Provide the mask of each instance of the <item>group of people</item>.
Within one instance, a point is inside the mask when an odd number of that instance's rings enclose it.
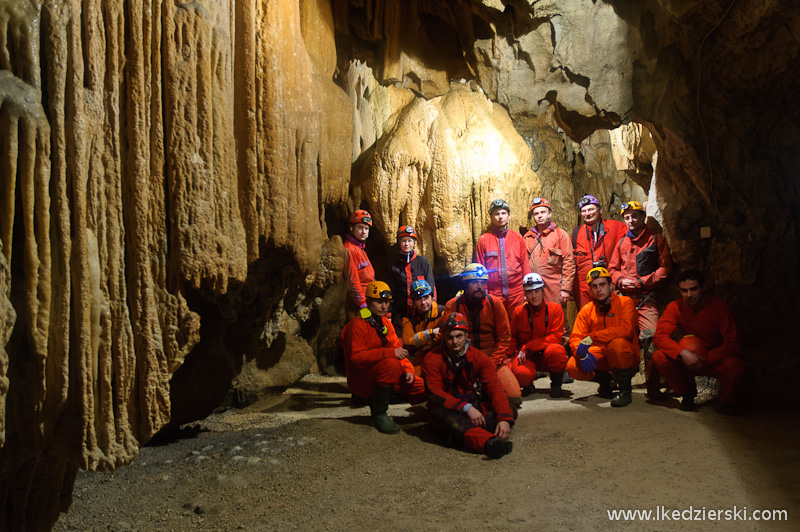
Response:
[[[695,410],[695,376],[702,375],[720,379],[719,402],[726,413],[736,413],[744,366],[739,358],[739,337],[728,305],[705,293],[703,273],[686,269],[677,278],[682,298],[669,304],[660,317],[654,291],[669,277],[673,265],[665,238],[647,227],[645,207],[634,200],[621,205],[622,222],[603,218],[602,206],[594,196],[586,195],[577,204],[583,221],[570,235],[552,222],[552,207],[546,198],[533,198],[529,211],[530,228],[524,235],[509,228],[511,210],[506,200],[494,200],[489,207],[490,227],[478,240],[474,261],[459,274],[464,289],[442,306],[438,304],[433,273],[429,262],[415,251],[417,232],[406,224],[397,231],[398,255],[389,267],[387,282],[378,281],[364,247],[373,223],[368,211],[358,210],[351,215],[345,242],[344,276],[348,292],[348,308],[352,317],[341,335],[348,386],[354,396],[370,404],[372,422],[381,433],[397,433],[400,429],[387,414],[391,394],[404,394],[412,404],[427,402],[434,420],[473,450],[497,459],[513,450],[508,437],[523,396],[535,392],[537,373],[550,373],[550,398],[563,398],[562,385],[572,379],[596,381],[600,397],[611,399],[611,406],[624,407],[632,402],[632,381],[644,353],[647,394],[652,401],[664,401],[662,380],[681,397],[681,410]],[[571,329],[565,321],[566,304],[573,299],[579,310]]]

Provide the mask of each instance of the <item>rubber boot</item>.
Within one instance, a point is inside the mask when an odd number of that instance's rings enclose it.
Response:
[[[536,392],[536,388],[534,384],[532,382],[530,385],[526,386],[521,389],[521,393],[522,397],[527,397]]]
[[[372,399],[370,407],[371,413],[371,422],[381,433],[392,434],[400,432],[400,428],[388,417],[387,413],[392,388],[388,386],[375,385],[375,393]]]
[[[697,395],[697,391],[696,384],[694,377],[691,377],[691,384],[687,388],[682,397],[680,408],[680,410],[685,411],[695,411],[696,409],[694,400]]]
[[[608,372],[602,371],[596,371],[594,380],[599,384],[598,391],[598,395],[602,398],[606,399],[610,399],[614,397],[613,390],[611,386],[611,376]]]
[[[654,401],[664,401],[668,398],[661,390],[661,374],[652,362],[652,360],[645,360],[645,368],[647,397]]]
[[[619,392],[611,401],[611,407],[623,407],[629,405],[632,401],[632,379],[638,368],[637,366],[631,366],[630,368],[622,369],[614,369],[614,375],[619,387]]]
[[[550,398],[559,398],[563,397],[562,388],[562,382],[563,372],[550,372],[551,385],[550,394]]]
[[[491,438],[486,442],[484,451],[487,457],[491,459],[497,459],[512,452],[513,446],[512,442],[495,436]]]
[[[562,374],[562,383],[565,384],[569,384],[574,383],[574,379],[570,376],[568,374],[565,370]]]

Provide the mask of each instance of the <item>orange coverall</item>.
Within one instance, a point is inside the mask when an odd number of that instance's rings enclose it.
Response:
[[[371,282],[375,280],[375,273],[370,261],[364,249],[365,245],[350,235],[345,235],[344,244],[344,261],[343,276],[345,281],[350,302],[354,303],[360,308],[366,308],[366,302],[365,293],[367,285]]]
[[[407,384],[403,378],[405,372],[414,373],[414,367],[408,359],[398,360],[395,356],[395,349],[403,346],[396,334],[390,320],[386,317],[380,318],[379,324],[384,325],[386,333],[382,335],[366,320],[360,316],[356,316],[346,324],[341,334],[341,340],[344,353],[345,365],[348,387],[354,395],[364,398],[373,397],[376,385],[392,386],[394,393],[407,394],[411,403],[421,402],[425,400],[425,388],[422,379],[416,378],[412,384]]]
[[[485,266],[489,272],[489,278],[487,284],[488,293],[501,299],[509,315],[516,306],[521,305],[524,301],[524,294],[521,281],[530,270],[525,242],[522,236],[517,232],[510,229],[500,232],[493,229],[479,237],[475,253],[477,262]]]
[[[573,251],[577,270],[572,293],[579,309],[588,303],[592,301],[591,292],[586,281],[586,276],[591,269],[594,261],[604,260],[607,268],[610,262],[615,248],[621,238],[627,230],[627,226],[622,222],[615,220],[601,220],[596,233],[592,231],[590,227],[585,224],[578,226],[574,232],[575,237],[571,240],[575,242]]]
[[[580,342],[588,335],[592,336],[593,343],[588,350],[597,358],[596,370],[607,371],[614,369],[626,369],[638,364],[640,359],[635,305],[632,299],[612,293],[609,307],[603,308],[595,301],[584,306],[578,313],[569,342],[573,353],[577,353]],[[582,371],[577,359],[574,357],[569,359],[566,369],[569,375],[578,380],[591,380],[594,376],[594,372],[586,373]]]
[[[671,271],[672,262],[666,239],[661,235],[656,236],[649,228],[645,227],[638,237],[634,237],[629,230],[615,248],[608,268],[615,286],[623,295],[633,298],[637,306],[642,299],[664,281]],[[652,299],[638,308],[638,322],[640,331],[651,330],[656,328],[658,320],[658,309],[656,301]],[[621,288],[620,281],[624,278],[634,279],[637,283],[637,287],[631,290]],[[637,256],[639,261],[645,256],[639,257],[643,252],[649,254],[651,263],[647,265],[643,264],[637,268]]]
[[[540,274],[545,284],[544,291],[545,301],[561,304],[560,294],[562,290],[571,293],[573,289],[573,284],[576,268],[571,242],[569,237],[564,230],[550,222],[550,226],[539,234],[538,230],[534,227],[527,232],[524,237],[529,258],[529,267],[531,272]]]
[[[534,311],[527,302],[516,309],[511,320],[511,328],[514,344],[508,355],[511,359],[510,367],[522,388],[531,385],[536,377],[537,370],[560,373],[564,371],[568,359],[565,348],[561,344],[563,332],[564,314],[560,304],[544,301],[540,308]],[[526,360],[520,365],[516,355],[522,349],[526,350]]]
[[[491,360],[481,351],[473,347],[468,347],[464,356],[454,363],[444,351],[443,346],[438,346],[426,354],[423,363],[423,370],[429,401],[428,405],[432,410],[433,417],[454,433],[466,446],[480,453],[484,452],[486,442],[494,436],[493,431],[498,421],[505,421],[513,426],[514,422],[512,411]],[[475,426],[469,419],[464,409],[468,402],[474,408],[479,407],[486,420],[486,427]],[[480,397],[475,392],[475,383],[481,391]]]
[[[737,394],[743,384],[744,366],[738,355],[740,351],[740,343],[735,322],[728,306],[720,300],[706,294],[698,308],[693,309],[680,300],[673,301],[668,305],[658,323],[653,341],[657,347],[652,360],[675,392],[681,395],[685,392],[695,375],[714,377],[719,380],[719,399],[722,404],[730,404],[735,402]],[[703,365],[698,369],[692,370],[676,359],[682,348],[678,342],[684,335],[693,335],[700,339],[707,351]]]
[[[440,334],[434,335],[433,329],[439,328],[445,320],[445,315],[438,306],[437,301],[432,301],[432,307],[425,316],[419,316],[416,312],[412,310],[412,317],[403,317],[403,343],[410,351],[414,350],[414,356],[412,361],[417,375],[420,376],[422,371],[421,366],[424,356],[431,348],[439,342]]]
[[[471,346],[484,352],[492,361],[497,369],[498,376],[508,397],[521,397],[521,392],[519,384],[507,364],[507,354],[512,345],[508,316],[505,308],[500,299],[494,296],[488,295],[474,308],[468,304],[466,298],[462,295],[452,298],[445,306],[445,317],[453,312],[462,313],[466,318],[470,326],[469,337],[471,341]]]

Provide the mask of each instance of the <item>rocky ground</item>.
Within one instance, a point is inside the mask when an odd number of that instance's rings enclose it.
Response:
[[[675,399],[661,405],[648,404],[643,391],[636,389],[632,406],[612,410],[608,401],[595,396],[595,383],[570,383],[571,397],[558,400],[548,399],[546,379],[537,380],[540,392],[526,399],[512,434],[514,453],[494,462],[461,448],[445,448],[439,435],[427,423],[425,408],[393,405],[390,412],[403,429],[401,435],[381,435],[368,424],[368,408],[352,408],[343,378],[310,376],[288,391],[243,410],[228,410],[182,430],[178,439],[144,448],[131,466],[112,473],[82,473],[77,480],[71,512],[61,517],[54,530],[106,531],[351,530],[449,531],[464,530],[800,530],[800,429],[796,413],[754,408],[735,418],[716,413],[711,403],[692,413],[681,412]],[[653,510],[662,506],[669,510],[730,510],[738,520],[651,521],[610,522],[607,509]],[[752,521],[753,510],[787,510],[788,521]]]

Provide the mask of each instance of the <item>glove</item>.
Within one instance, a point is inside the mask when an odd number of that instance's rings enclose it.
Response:
[[[583,372],[588,373],[593,372],[596,366],[596,357],[589,352],[589,344],[585,343],[586,339],[584,339],[578,347],[576,353],[577,358]],[[589,340],[591,343],[591,338],[587,337]]]

